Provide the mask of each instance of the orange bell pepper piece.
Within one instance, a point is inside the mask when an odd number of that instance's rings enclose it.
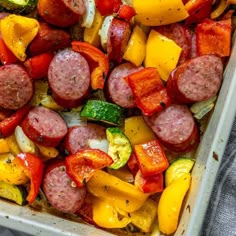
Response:
[[[149,176],[155,175],[162,172],[168,168],[169,164],[169,163],[167,158],[161,145],[157,139],[145,143],[136,145],[134,145],[134,152],[135,152],[140,171],[144,177]]]
[[[84,42],[77,41],[73,41],[72,44],[72,49],[77,52],[82,54],[85,57],[88,62],[91,72],[91,85],[92,89],[96,90],[97,89],[102,89],[104,88],[105,78],[107,76],[109,69],[109,64],[107,56],[100,50],[94,46],[88,43]]]
[[[156,112],[158,112],[162,111],[165,107],[169,106],[171,101],[167,93],[163,83],[159,76],[159,75],[156,69],[151,67],[149,68],[145,68],[137,72],[131,74],[127,76],[128,82],[132,90],[137,107],[141,110],[144,115],[146,115],[150,116]]]
[[[215,54],[221,57],[225,57],[230,55],[231,49],[231,38],[232,28],[231,19],[216,21],[208,19],[206,19],[201,23],[197,25],[196,30],[196,39],[197,53],[200,57],[200,55],[211,54]]]

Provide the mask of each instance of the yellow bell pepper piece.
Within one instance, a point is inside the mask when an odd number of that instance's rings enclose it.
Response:
[[[64,108],[62,107],[56,103],[52,97],[53,96],[51,96],[47,94],[49,87],[49,86],[47,81],[37,80],[39,81],[35,81],[34,86],[34,95],[30,102],[31,107],[32,106],[36,106],[41,105],[50,109],[57,110],[61,110]]]
[[[34,93],[33,97],[30,102],[30,105],[33,106],[37,106],[41,104],[41,101],[46,94],[47,96],[47,94],[49,87],[48,82],[43,80],[36,80],[34,83]]]
[[[229,5],[229,3],[226,3],[229,1],[225,0],[220,0],[220,2],[214,11],[212,11],[210,16],[212,19],[216,19],[217,18],[222,14],[223,14],[225,10]]]
[[[145,202],[141,208],[134,212],[130,213],[129,214],[132,224],[133,224],[144,232],[147,233],[152,231],[154,223],[157,217],[157,203],[151,199],[149,197]]]
[[[5,138],[5,139],[7,142],[9,146],[10,151],[13,155],[17,155],[17,154],[21,153],[21,151],[19,147],[14,134],[13,134]]]
[[[17,185],[24,184],[28,182],[29,180],[29,178],[25,175],[23,167],[19,166],[16,166],[16,165],[12,163],[12,161],[14,158],[15,157],[11,154],[10,153],[6,154],[0,154],[0,181],[2,181],[10,184]]]
[[[124,132],[130,141],[132,145],[135,145],[140,144],[156,139],[156,137],[154,133],[149,126],[148,127],[142,116],[134,116],[132,117],[126,118],[124,124]]]
[[[127,226],[131,221],[129,218],[125,216],[120,219],[119,220],[120,217],[117,210],[115,206],[106,200],[95,198],[93,202],[93,219],[96,224],[101,227],[106,228],[123,228]]]
[[[0,28],[2,37],[5,43],[12,52],[20,61],[24,61],[26,58],[26,49],[29,44],[34,38],[38,32],[39,28],[39,24],[37,20],[23,16],[12,14],[11,14],[0,21]]]
[[[177,228],[179,215],[184,197],[190,186],[191,180],[191,175],[188,173],[186,173],[176,180],[172,182],[169,186],[165,188],[161,196],[158,206],[158,218],[159,228],[161,232],[167,234],[171,234],[175,232]]]
[[[166,81],[172,71],[176,66],[178,62],[182,49],[172,40],[166,37],[154,30],[151,30],[151,31],[148,37],[146,48],[146,56],[144,64],[145,64],[145,67],[155,67],[158,71],[159,74],[161,78],[162,79]]]
[[[43,96],[40,103],[41,103],[41,105],[47,108],[54,110],[63,110],[64,108],[56,103],[52,97],[52,96],[45,94],[47,95],[43,95]]]
[[[174,0],[170,1],[160,0],[133,0],[133,6],[137,15],[136,16],[136,20],[140,22],[145,25],[151,26],[164,25],[172,23],[181,21],[187,18],[189,15],[183,4],[182,0]]]
[[[126,212],[131,212],[135,211],[141,207],[149,195],[144,193],[140,191],[138,187],[123,181],[116,177],[103,171],[99,170],[94,173],[92,178],[88,181],[87,186],[88,191],[95,196],[102,199],[109,201],[116,207]]]
[[[58,156],[59,152],[56,148],[52,147],[47,147],[37,144],[36,143],[37,148],[38,146],[39,152],[43,157],[43,159],[42,157],[43,161],[47,161],[46,160],[54,158]]]
[[[141,65],[145,57],[146,49],[146,42],[147,38],[146,35],[142,29],[137,25],[136,25],[132,33],[127,46],[124,53],[123,58],[128,61],[129,61],[134,64],[134,65],[139,66]]]
[[[88,28],[85,28],[84,33],[84,41],[93,45],[97,47],[101,46],[100,45],[100,38],[99,31],[101,27],[103,22],[103,18],[99,11],[96,8],[94,20],[92,26]]]
[[[1,138],[0,141],[0,153],[6,153],[10,152],[10,149],[7,141],[3,138]]]

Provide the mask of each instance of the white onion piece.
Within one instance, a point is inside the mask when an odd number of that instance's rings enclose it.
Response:
[[[68,127],[79,126],[85,125],[87,124],[87,120],[86,119],[81,117],[79,112],[77,111],[71,111],[69,112],[59,112],[62,117],[66,123]]]
[[[18,126],[15,128],[15,132],[14,132],[17,143],[19,147],[22,152],[32,153],[32,154],[36,153],[36,147],[34,143],[26,136],[23,130],[20,126]]]
[[[106,52],[107,48],[108,36],[110,25],[111,27],[111,23],[114,17],[111,15],[109,16],[107,16],[104,20],[101,28],[99,32],[99,34],[101,38],[101,43],[102,47]]]
[[[89,139],[88,142],[89,147],[94,149],[98,149],[106,153],[108,153],[108,140],[106,139]]]
[[[95,1],[93,0],[87,0],[85,1],[86,7],[86,11],[84,15],[83,14],[83,18],[81,26],[83,27],[90,28],[92,26],[95,16],[95,9],[96,9],[95,5]]]

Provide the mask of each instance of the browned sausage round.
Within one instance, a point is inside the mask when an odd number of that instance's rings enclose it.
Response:
[[[47,23],[41,21],[39,31],[35,38],[32,41],[29,46],[29,51],[32,57],[33,56],[37,55],[50,51],[54,51],[59,49],[63,49],[70,45],[71,40],[70,39],[70,35],[65,30],[56,28],[48,25]]]
[[[51,63],[48,70],[48,80],[50,88],[52,91],[52,95],[56,102],[60,105],[67,108],[71,108],[79,106],[88,93],[90,86],[90,73],[89,66],[85,58],[80,54],[69,49],[64,49],[56,54]]]
[[[209,99],[211,97],[217,94],[220,88],[222,82],[223,74],[223,64],[220,58],[214,55],[205,55],[203,56],[196,57],[187,61],[175,69],[170,76],[167,82],[167,90],[168,94],[172,99],[173,101],[181,103],[192,103]]]
[[[163,35],[170,39],[171,39],[176,42],[176,44],[180,46],[182,49],[181,56],[180,54],[179,64],[181,64],[190,58],[191,46],[192,37],[189,28],[186,27],[182,24],[178,23],[174,23],[172,24],[161,26],[155,27],[155,31],[156,30]]]
[[[122,107],[126,108],[130,108],[135,107],[135,104],[132,91],[130,87],[127,82],[124,78],[128,75],[142,69],[142,67],[137,67],[132,64],[128,62],[120,65],[114,68],[109,77],[107,83],[107,87],[108,95],[113,102]]]
[[[86,187],[79,188],[72,185],[72,180],[67,174],[65,165],[63,161],[55,162],[50,164],[47,168],[44,175],[42,187],[45,194],[49,202],[53,207],[61,212],[66,213],[74,213],[78,211],[81,207],[84,201],[86,194]]]
[[[197,128],[196,122],[195,122],[193,117],[187,106],[183,105],[172,104],[162,112],[156,114],[151,117],[145,117],[146,122],[150,126],[164,146],[171,151],[176,152],[187,152],[193,150],[197,145],[199,141],[199,132]]]
[[[12,64],[10,65],[5,65],[0,67],[0,107],[7,109],[14,110],[16,110],[22,107],[28,103],[32,97],[34,92],[32,79],[31,78],[28,74],[20,65]]]
[[[45,0],[39,0],[37,6],[38,11],[41,17],[47,22],[54,25],[61,27],[66,27],[70,26],[74,24],[79,20],[80,16],[84,14],[85,12],[85,5],[83,0],[76,0],[72,1],[68,0],[49,0],[51,1]]]
[[[117,63],[120,63],[122,60],[123,55],[125,48],[127,45],[130,37],[131,31],[131,27],[129,22],[114,18],[111,23],[108,33],[107,49],[108,57],[111,61],[113,61]]]
[[[58,113],[47,108],[38,106],[32,109],[25,118],[22,123],[22,128],[25,134],[33,141],[44,146],[49,146],[53,147],[57,146],[66,134],[67,132],[67,126],[65,122]]]
[[[106,138],[106,134],[105,127],[103,127],[103,126],[91,123],[87,123],[86,125],[82,126],[76,126],[69,128],[68,132],[65,138],[65,147],[67,151],[71,154],[73,154],[80,150],[80,149],[89,147],[88,141],[90,140],[88,139],[104,139]]]

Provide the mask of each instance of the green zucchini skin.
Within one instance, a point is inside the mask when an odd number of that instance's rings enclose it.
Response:
[[[12,13],[20,13],[25,14],[29,13],[35,9],[37,5],[38,0],[27,0],[23,1],[26,3],[20,3],[16,0],[0,0],[0,8],[1,8],[8,11]]]
[[[171,182],[180,177],[185,173],[190,173],[194,165],[195,161],[194,159],[186,157],[179,157],[171,162],[170,165],[165,172],[165,183],[167,187]]]
[[[26,196],[27,195],[25,189],[24,191],[23,187],[14,185],[1,181],[0,182],[0,197],[14,202],[18,204],[19,205],[25,205],[27,203]]]
[[[112,158],[114,162],[113,164],[109,166],[109,168],[114,169],[118,169],[124,166],[127,162],[131,155],[132,151],[131,143],[124,133],[117,127],[106,128],[106,133],[109,144],[108,149],[108,153]]]
[[[83,107],[80,113],[81,117],[85,117],[90,120],[94,120],[99,121],[110,124],[114,125],[119,126],[122,124],[123,120],[123,109],[120,107],[114,104],[107,102],[99,100],[88,100]]]

